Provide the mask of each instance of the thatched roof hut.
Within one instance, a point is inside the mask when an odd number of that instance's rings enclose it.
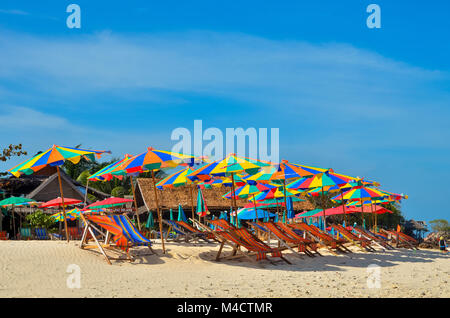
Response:
[[[158,199],[160,207],[164,210],[172,208],[175,212],[179,204],[181,204],[185,212],[191,211],[191,198],[189,188],[185,186],[175,188],[170,188],[162,190],[158,190]],[[152,179],[146,178],[137,178],[136,197],[139,209],[139,213],[143,213],[147,211],[155,211],[156,209],[154,191]],[[211,189],[206,189],[202,190],[207,206],[210,211],[219,211],[230,210],[231,200],[222,198],[222,196],[231,190],[227,187],[214,187]],[[313,205],[307,201],[303,202],[294,202],[294,209],[297,211],[309,210],[314,209]],[[242,207],[250,202],[245,199],[238,199],[237,202],[238,207]],[[194,192],[194,206],[196,206],[197,190],[195,187]]]

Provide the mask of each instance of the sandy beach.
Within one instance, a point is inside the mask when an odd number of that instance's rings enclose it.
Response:
[[[402,249],[375,253],[366,253],[351,249],[355,252],[349,256],[335,256],[323,251],[324,257],[306,258],[299,258],[291,252],[284,252],[293,265],[278,262],[274,265],[266,261],[255,264],[243,260],[236,260],[216,262],[214,258],[218,249],[218,245],[166,243],[168,252],[164,255],[159,244],[155,244],[154,248],[158,255],[143,256],[148,250],[144,247],[133,249],[137,259],[132,263],[125,261],[114,261],[112,266],[107,264],[99,253],[79,249],[79,242],[45,241],[1,241],[0,246],[0,297],[450,297],[450,257],[435,250],[426,250],[414,251]],[[70,264],[78,265],[81,272],[80,278],[81,288],[67,288],[67,280],[70,274],[66,271]],[[380,288],[368,288],[367,281],[368,277],[367,266],[373,264],[380,266]]]

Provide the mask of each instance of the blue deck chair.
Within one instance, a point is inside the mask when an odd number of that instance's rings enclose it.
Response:
[[[37,240],[46,240],[50,239],[50,238],[46,229],[44,228],[35,228],[35,235]]]

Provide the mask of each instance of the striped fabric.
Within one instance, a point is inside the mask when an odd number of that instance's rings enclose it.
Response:
[[[234,229],[233,232],[235,232],[244,240],[249,244],[254,246],[258,249],[260,253],[271,253],[272,257],[278,257],[282,256],[281,252],[279,250],[273,249],[264,243],[260,241],[244,228],[240,228],[242,229]],[[265,259],[265,254],[264,256]]]
[[[150,245],[151,241],[149,240],[140,233],[125,215],[86,215],[86,218],[91,221],[108,231],[113,235],[113,240],[115,244],[119,247],[124,250],[128,250],[130,246],[137,245]]]

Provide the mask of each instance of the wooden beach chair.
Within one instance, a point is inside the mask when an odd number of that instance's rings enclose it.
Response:
[[[418,245],[418,241],[403,233],[391,230],[380,229],[380,231],[388,236],[395,245],[396,247],[400,247],[407,248],[415,250],[419,250],[417,246]]]
[[[377,251],[372,247],[371,246],[372,241],[364,237],[359,237],[349,231],[342,226],[338,224],[331,224],[331,228],[332,228],[345,238],[348,241],[359,248],[363,251],[368,251],[373,252]]]
[[[0,240],[9,240],[9,234],[5,231],[1,231],[0,234]]]
[[[31,240],[32,238],[32,232],[31,228],[20,228],[19,235],[19,239],[22,240]]]
[[[183,241],[187,243],[191,240],[192,240],[192,236],[187,233],[180,228],[175,222],[176,221],[168,220],[164,220],[163,218],[162,222],[168,226],[167,233],[166,231],[165,239],[168,241],[172,240],[176,242],[180,242]]]
[[[250,233],[244,228],[238,229],[233,226],[224,220],[209,220],[208,222],[216,226],[216,228],[224,227],[228,227],[228,230],[214,230],[194,220],[193,221],[198,226],[208,232],[212,233],[221,244],[216,257],[216,261],[223,259],[231,259],[244,257],[253,262],[257,262],[265,259],[273,263],[267,256],[269,254],[273,257],[278,257],[287,263],[292,264],[285,258],[284,258],[281,252],[284,248],[272,248],[261,241]],[[231,254],[227,256],[221,257],[222,250],[225,244],[231,246],[233,250]],[[242,251],[241,247],[245,248],[247,252]],[[251,257],[256,255],[256,261]]]
[[[386,249],[393,250],[394,248],[389,244],[387,240],[377,236],[369,231],[359,227],[360,226],[353,226],[351,230],[362,237],[364,237],[369,240],[374,244],[384,249]]]
[[[307,248],[306,242],[310,242],[311,241],[301,238],[295,238],[286,233],[278,227],[278,225],[272,222],[249,222],[248,224],[254,227],[262,227],[266,229],[269,235],[269,239],[272,235],[278,242],[279,246],[285,247],[291,251],[297,256],[301,257],[300,253],[304,253],[306,255],[310,257],[315,257]],[[297,250],[293,249],[296,248]]]
[[[195,242],[199,242],[200,239],[208,243],[212,243],[207,238],[208,234],[200,231],[194,228],[189,226],[187,223],[180,221],[179,222],[171,220],[162,220],[169,228],[167,232],[169,234],[172,230],[176,235],[174,240],[178,242],[183,240],[186,242],[194,241]]]
[[[81,217],[85,225],[85,226],[81,240],[80,248],[85,249],[89,249],[98,248],[105,258],[107,262],[111,265],[111,259],[122,260],[124,258],[112,258],[106,254],[105,249],[112,249],[121,252],[125,252],[128,260],[133,261],[130,251],[131,248],[137,246],[147,246],[152,253],[144,255],[151,255],[156,254],[151,247],[151,241],[142,235],[126,215],[97,215],[81,214]],[[89,232],[95,244],[89,245],[87,236]],[[94,230],[103,238],[102,245],[100,242]],[[106,231],[106,234],[101,231],[96,225]]]
[[[213,243],[207,239],[214,239],[214,237],[212,234],[205,232],[203,232],[195,228],[189,224],[183,221],[175,221],[178,226],[182,228],[189,233],[190,233],[207,242],[208,243]]]
[[[287,225],[295,230],[299,230],[305,232],[307,236],[314,240],[319,244],[324,247],[328,249],[328,251],[334,255],[339,255],[335,252],[346,253],[353,253],[348,248],[344,246],[342,241],[334,239],[333,237],[322,231],[313,225],[309,225],[303,222],[296,223],[291,223]]]
[[[304,238],[293,230],[290,226],[280,221],[275,224],[283,231],[283,232],[292,237],[298,240],[303,240],[303,241],[311,251],[311,252],[315,252],[312,254],[316,254],[320,256],[324,256],[319,253],[318,248],[318,244],[312,240]]]

